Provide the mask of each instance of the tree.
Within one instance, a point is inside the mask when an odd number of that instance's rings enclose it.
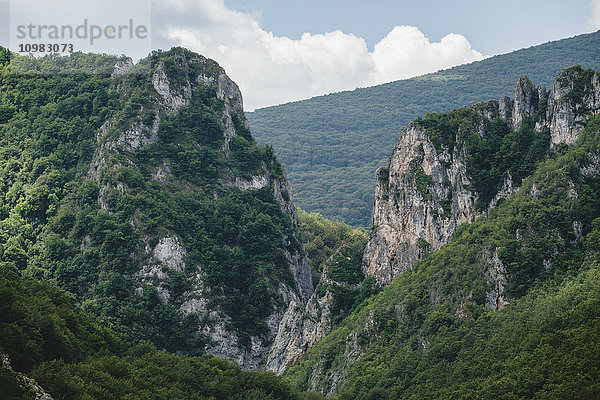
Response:
[[[11,60],[12,56],[11,52],[6,48],[0,46],[0,67],[3,67],[9,64]]]

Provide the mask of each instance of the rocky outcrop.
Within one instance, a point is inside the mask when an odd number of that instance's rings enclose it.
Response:
[[[245,344],[232,327],[231,319],[220,310],[218,296],[206,282],[206,273],[201,265],[189,265],[187,259],[190,252],[180,237],[165,229],[158,238],[142,233],[141,266],[131,277],[141,295],[146,287],[156,288],[160,299],[176,307],[183,314],[197,314],[199,322],[198,331],[202,333],[207,343],[204,351],[233,361],[245,368],[260,368],[265,365],[270,347],[278,333],[284,315],[290,315],[297,305],[304,306],[312,294],[311,274],[306,258],[298,247],[295,233],[297,226],[297,213],[290,195],[290,187],[284,172],[275,174],[263,163],[261,172],[241,177],[229,170],[220,171],[218,185],[224,189],[236,188],[243,191],[270,188],[283,213],[288,215],[292,223],[292,232],[285,235],[281,246],[287,258],[291,280],[280,281],[273,311],[266,319],[266,332],[258,336],[252,336]],[[230,155],[230,144],[242,130],[250,129],[244,113],[242,96],[238,87],[216,62],[183,49],[174,49],[169,52],[168,59],[159,56],[153,59],[149,79],[149,100],[136,115],[126,120],[108,120],[97,133],[98,146],[87,175],[88,179],[96,181],[100,186],[98,202],[102,210],[111,214],[110,199],[116,193],[122,195],[128,191],[127,184],[113,178],[123,165],[138,171],[135,155],[158,142],[160,122],[168,116],[175,117],[182,108],[189,106],[200,89],[208,86],[216,94],[215,109],[221,111],[220,122],[223,137],[221,150],[224,160]],[[175,182],[190,187],[190,183],[176,181],[170,160],[166,159],[151,167],[149,178],[164,187]],[[130,92],[127,79],[121,77],[133,67],[127,62],[115,66],[114,74],[117,90],[124,99]],[[187,289],[173,300],[172,276],[185,277]],[[133,217],[131,225],[138,228],[138,221]],[[178,72],[173,74],[173,62]]]
[[[115,64],[113,72],[112,71],[111,77],[115,77],[123,75],[129,72],[134,66],[133,60],[131,58],[127,58],[127,59],[120,61],[119,61]]]
[[[483,254],[483,260],[485,264],[489,266],[487,273],[487,278],[489,290],[486,293],[486,308],[493,311],[502,309],[509,301],[505,295],[505,289],[507,285],[506,273],[506,269],[502,261],[498,255],[498,249],[497,248],[491,256],[490,252]]]
[[[149,261],[136,273],[136,277],[141,286],[137,289],[141,292],[143,287],[150,286],[156,287],[159,295],[164,301],[168,301],[170,296],[169,289],[169,279],[171,271],[183,272],[185,268],[185,259],[187,255],[186,251],[178,237],[165,237],[160,239],[152,250],[148,244],[146,244],[145,252],[149,255]]]
[[[476,210],[475,205],[479,196],[472,188],[466,165],[469,156],[464,147],[459,145],[452,148],[436,146],[424,127],[416,123],[411,123],[401,132],[388,165],[378,170],[372,221],[373,231],[364,253],[363,268],[366,275],[375,277],[379,285],[386,285],[409,268],[428,251],[435,251],[445,244],[461,224],[472,221],[480,215],[484,214],[502,198],[511,194],[515,189],[511,175],[505,175],[502,187],[485,209]],[[573,67],[561,72],[549,93],[543,88],[536,88],[528,78],[519,79],[513,100],[507,98],[474,106],[480,121],[479,136],[486,135],[484,120],[491,121],[498,117],[505,121],[512,129],[518,129],[525,120],[534,120],[537,133],[549,130],[552,145],[573,143],[589,117],[600,113],[600,84],[598,72],[583,70],[579,67]]]
[[[286,368],[296,363],[306,352],[331,331],[332,327],[332,305],[334,301],[333,288],[340,290],[357,290],[361,284],[353,284],[334,279],[330,273],[330,267],[338,263],[338,257],[344,259],[350,259],[346,253],[346,249],[342,246],[329,260],[324,266],[318,286],[319,290],[314,292],[306,304],[294,302],[290,303],[289,307],[280,323],[278,333],[270,349],[266,364],[266,368],[279,374],[283,373]]]
[[[548,96],[544,87],[536,88],[534,85],[528,78],[524,77],[519,79],[515,92],[511,124],[513,129],[518,129],[525,118],[533,117],[535,113],[539,110],[540,103],[544,101]]]
[[[379,169],[375,197],[373,220],[374,230],[366,247],[363,259],[365,275],[374,276],[380,285],[387,285],[397,276],[409,268],[427,251],[436,250],[445,244],[461,223],[473,221],[479,214],[473,206],[478,197],[469,188],[469,181],[466,171],[466,152],[456,149],[452,155],[447,150],[439,154],[424,128],[410,123],[404,130],[397,143],[388,167]],[[425,188],[419,180],[424,180],[428,182]]]
[[[291,302],[279,325],[278,333],[270,349],[265,367],[266,369],[280,374],[284,372],[286,368],[296,363],[304,354],[304,353],[331,331],[331,315],[329,306],[332,300],[332,292],[326,291],[325,295],[319,296],[314,293],[306,305],[302,303]]]
[[[21,373],[14,371],[11,365],[10,360],[8,356],[4,354],[0,354],[1,362],[0,368],[3,368],[9,371],[15,378],[19,382],[20,386],[30,393],[32,394],[32,398],[36,400],[53,400],[53,397],[49,394],[33,379]],[[2,393],[0,391],[0,398]]]
[[[550,129],[552,145],[557,145],[562,143],[571,144],[577,139],[577,135],[583,127],[585,122],[589,117],[600,113],[600,75],[599,71],[583,70],[577,66],[563,71],[555,81],[548,100],[548,106],[544,121]]]

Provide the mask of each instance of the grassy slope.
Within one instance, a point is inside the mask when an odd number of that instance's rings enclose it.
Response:
[[[329,218],[339,218],[352,225],[369,226],[375,178],[374,171],[385,162],[400,131],[406,123],[428,112],[440,112],[491,99],[499,99],[504,96],[514,96],[514,88],[518,78],[526,74],[536,85],[550,86],[561,69],[578,63],[587,68],[600,69],[600,31],[525,49],[429,75],[368,88],[317,97],[309,100],[261,109],[248,114],[254,136],[262,143],[272,144],[282,162],[286,165],[294,190],[294,201],[308,212],[318,212]]]

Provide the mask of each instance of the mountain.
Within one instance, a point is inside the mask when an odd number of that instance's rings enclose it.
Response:
[[[155,52],[135,65],[128,58],[78,53],[67,57],[19,57],[0,48],[0,393],[15,398],[128,398],[319,399],[323,395],[342,399],[439,398],[594,398],[600,389],[600,254],[600,73],[577,66],[563,70],[548,91],[521,76],[513,100],[506,97],[447,112],[422,115],[403,129],[388,162],[378,169],[372,231],[368,233],[315,214],[298,213],[291,198],[290,185],[272,147],[258,145],[251,134],[237,86],[215,62],[182,48]]]
[[[108,56],[76,54],[69,57],[50,56],[38,59],[13,55],[0,66],[0,261],[21,275],[52,281],[75,296],[77,303],[110,329],[124,335],[131,344],[147,340],[160,349],[192,355],[209,353],[231,360],[244,368],[258,368],[266,363],[268,350],[278,332],[279,323],[290,304],[305,304],[312,294],[311,272],[302,246],[298,240],[297,216],[284,170],[269,147],[258,146],[250,133],[243,109],[241,92],[217,63],[180,47],[166,52],[155,52],[134,66],[131,60]]]
[[[287,370],[284,376],[298,389],[310,389],[338,399],[559,398],[596,398],[600,373],[600,306],[600,255],[598,251],[600,222],[600,72],[574,67],[562,71],[549,91],[535,87],[526,77],[519,80],[514,101],[507,98],[439,114],[429,114],[411,123],[401,133],[389,163],[378,171],[374,217],[375,225],[363,256],[363,272],[385,289],[369,298]]]
[[[260,109],[247,114],[254,134],[259,142],[272,144],[278,156],[286,166],[293,186],[295,200],[303,209],[320,213],[329,218],[338,218],[354,226],[371,226],[371,211],[374,199],[375,170],[386,162],[401,128],[411,121],[429,112],[442,112],[488,100],[513,95],[515,81],[526,75],[536,84],[549,87],[562,68],[579,64],[586,68],[600,69],[600,31],[516,51],[512,53],[489,58],[482,61],[415,78],[372,87],[318,97],[308,100]]]
[[[367,274],[375,276],[379,284],[390,284],[392,279],[413,266],[416,260],[427,252],[437,250],[446,243],[462,223],[472,222],[478,217],[485,214],[503,198],[511,194],[533,170],[538,162],[547,156],[551,148],[563,144],[572,144],[590,115],[600,112],[600,80],[597,73],[576,66],[562,71],[549,93],[542,87],[536,88],[528,78],[519,79],[513,100],[506,97],[499,101],[491,101],[441,114],[429,114],[410,123],[401,133],[389,163],[377,172],[376,196],[373,214],[373,231],[364,255],[364,267]]]

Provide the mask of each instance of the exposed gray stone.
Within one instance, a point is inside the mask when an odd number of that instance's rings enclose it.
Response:
[[[319,285],[326,288],[324,293],[320,295],[314,291],[306,304],[291,301],[280,323],[277,335],[270,349],[266,364],[266,368],[280,374],[284,372],[286,368],[296,363],[311,348],[331,331],[332,325],[331,305],[333,300],[333,294],[329,288],[330,285],[357,289],[360,285],[351,285],[344,282],[337,282],[330,278],[328,263],[321,274]],[[333,255],[329,261],[333,261]]]
[[[592,77],[591,82],[584,82],[584,95],[581,100],[581,104],[574,104],[568,95],[574,88],[574,82],[577,77],[584,72],[578,69],[571,68],[562,72],[554,84],[548,98],[548,106],[546,116],[546,120],[550,130],[552,144],[557,145],[563,143],[570,144],[574,143],[577,138],[578,133],[583,129],[584,123],[590,116],[597,115],[600,111],[600,86],[599,73],[595,72]]]
[[[31,389],[34,393],[35,397],[35,400],[53,400],[53,397],[49,394],[33,379],[19,372],[14,371],[11,365],[9,357],[5,354],[0,354],[2,364],[0,368],[4,368],[11,372],[20,382],[23,387]],[[2,395],[1,391],[0,395]]]
[[[111,75],[111,77],[115,77],[126,74],[126,73],[130,71],[134,66],[133,60],[131,58],[127,58],[127,59],[123,61],[119,61],[115,64],[114,69]]]
[[[498,255],[498,248],[496,248],[492,256],[489,252],[483,254],[484,262],[489,265],[487,272],[487,281],[489,290],[486,293],[486,308],[493,311],[502,309],[509,302],[505,297],[505,289],[507,285],[506,273],[506,269],[502,261]]]
[[[363,258],[363,270],[366,275],[375,277],[379,285],[387,285],[397,276],[411,267],[423,254],[425,250],[437,250],[450,238],[460,224],[472,221],[480,214],[473,208],[478,196],[469,189],[470,182],[466,173],[466,153],[456,148],[451,156],[446,150],[439,154],[422,127],[411,123],[404,129],[397,142],[386,175],[382,176],[386,169],[379,169],[375,193],[375,202],[372,221],[374,229],[367,244]],[[416,169],[421,169],[424,174],[430,176],[433,183],[427,187],[427,193],[422,193],[415,182],[414,175]],[[443,203],[450,203],[444,208]]]
[[[512,124],[513,129],[518,129],[525,117],[531,117],[537,111],[539,102],[539,93],[531,81],[528,78],[524,77],[518,80],[517,86],[515,92],[514,105]]]
[[[424,246],[435,251],[445,244],[462,223],[471,222],[484,212],[478,212],[474,207],[479,194],[472,192],[466,170],[467,151],[459,152],[455,149],[453,154],[448,154],[447,149],[439,154],[424,129],[411,122],[400,134],[388,166],[379,170],[375,191],[375,201],[372,220],[373,230],[364,252],[363,269],[366,275],[374,276],[380,285],[386,285],[413,265],[424,253]],[[592,74],[589,82],[584,82],[584,93],[581,104],[573,104],[569,96],[573,88],[574,80],[586,72],[575,67],[562,72],[549,93],[543,88],[536,88],[528,78],[520,78],[516,88],[514,101],[506,97],[497,102],[491,101],[480,111],[483,119],[492,120],[497,115],[517,130],[526,118],[537,116],[536,131],[550,130],[552,145],[573,143],[588,117],[600,113],[600,80],[598,72]],[[516,190],[511,176],[507,173],[502,187],[488,206],[488,210],[496,205],[500,199],[509,195]],[[418,168],[432,179],[424,194],[415,183],[414,172]],[[584,175],[599,170],[600,157],[591,156],[588,164],[581,169]],[[539,115],[540,106],[547,101],[546,115]],[[537,196],[537,188],[532,187],[532,196]],[[578,196],[573,189],[570,196]],[[480,135],[486,134],[480,126]],[[441,206],[445,200],[446,210]]]

